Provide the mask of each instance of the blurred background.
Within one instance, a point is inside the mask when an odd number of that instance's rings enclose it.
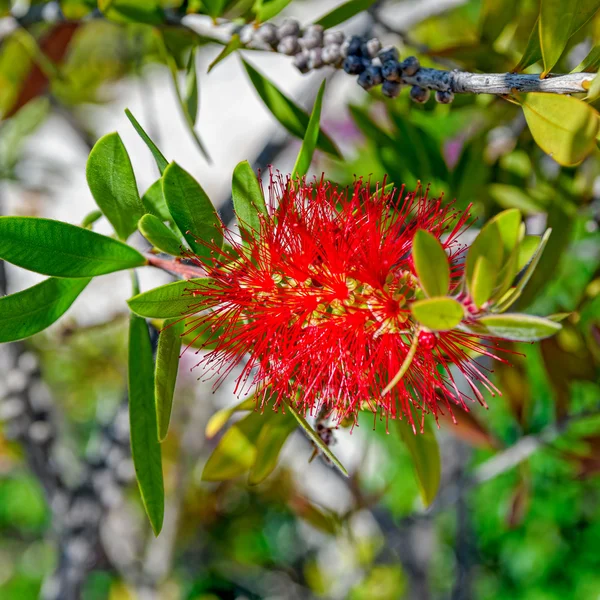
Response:
[[[561,168],[534,143],[519,107],[494,96],[458,96],[452,105],[411,103],[406,92],[393,101],[362,90],[350,76],[326,69],[303,77],[282,55],[246,50],[245,57],[307,111],[323,78],[329,79],[321,124],[345,157],[340,161],[319,153],[311,173],[345,185],[362,176],[414,187],[419,180],[463,208],[473,203],[473,232],[498,211],[515,206],[527,216],[528,233],[538,234],[551,225],[553,236],[519,309],[543,314],[571,312],[558,336],[534,345],[515,345],[510,367],[499,365],[493,376],[503,396],[486,398],[490,409],[474,405],[471,413],[457,413],[458,425],[442,420],[436,433],[441,449],[441,486],[434,504],[425,510],[415,475],[413,460],[402,438],[367,419],[352,431],[336,431],[335,451],[352,475],[347,480],[319,459],[309,463],[312,446],[299,431],[286,443],[278,469],[262,484],[250,487],[243,478],[221,483],[201,482],[202,469],[218,439],[206,439],[205,427],[213,412],[238,401],[227,383],[215,391],[189,368],[198,360],[191,352],[182,358],[171,431],[163,447],[167,506],[163,533],[155,540],[143,514],[129,453],[126,395],[126,331],[129,276],[120,272],[95,279],[60,322],[30,340],[0,346],[0,598],[125,599],[426,599],[600,600],[600,155],[597,151],[576,168]],[[261,102],[235,53],[206,73],[220,51],[218,27],[203,12],[203,2],[164,1],[171,21],[162,25],[168,60],[151,25],[104,19],[89,0],[38,2],[0,0],[0,210],[3,214],[44,216],[79,224],[96,207],[85,181],[85,164],[92,144],[107,132],[118,130],[131,156],[140,192],[147,190],[159,175],[152,157],[123,113],[128,107],[165,154],[196,176],[226,221],[232,221],[231,174],[237,162],[248,159],[255,169],[291,171],[301,142],[288,135]],[[510,72],[522,56],[539,12],[538,0],[390,0],[377,2],[339,27],[345,31],[377,37],[430,66],[492,72]],[[599,68],[600,19],[593,19],[573,37],[555,72]],[[178,103],[173,77],[184,87],[191,53],[200,93],[195,130],[211,160],[202,154]],[[274,20],[292,16],[307,24],[343,2],[292,0]],[[1,263],[0,294],[14,293],[42,279],[34,274]],[[142,272],[142,289],[169,281],[164,273]],[[241,2],[223,2],[236,18]],[[98,231],[110,232],[108,223],[98,222]]]

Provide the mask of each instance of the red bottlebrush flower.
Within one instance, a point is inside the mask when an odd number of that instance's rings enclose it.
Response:
[[[224,236],[232,247],[225,252],[214,246],[212,262],[189,256],[208,272],[209,283],[191,286],[189,292],[197,303],[190,306],[190,314],[188,330],[207,339],[206,346],[212,348],[197,365],[217,375],[217,384],[244,360],[236,391],[258,384],[262,403],[272,401],[276,406],[285,400],[307,415],[329,414],[337,421],[356,417],[363,408],[390,419],[407,416],[414,427],[413,412],[437,414],[440,406],[465,405],[466,389],[484,403],[476,383],[494,390],[476,356],[493,357],[491,342],[474,334],[457,330],[436,332],[425,331],[411,316],[410,305],[421,294],[410,252],[416,230],[425,229],[441,242],[451,262],[450,294],[459,296],[463,273],[463,247],[458,244],[459,234],[466,228],[468,216],[424,191],[370,194],[368,186],[359,181],[350,189],[339,190],[323,182],[295,181],[271,177],[269,217],[262,217],[260,233],[243,244],[226,231]],[[386,389],[401,369],[405,370],[398,383]],[[455,374],[462,373],[464,382],[455,382]]]

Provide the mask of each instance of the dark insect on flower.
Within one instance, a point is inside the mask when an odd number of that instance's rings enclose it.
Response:
[[[278,406],[284,399],[305,414],[326,415],[338,423],[345,419],[355,420],[362,409],[387,418],[407,418],[414,425],[417,413],[436,413],[456,405],[464,407],[468,389],[479,402],[485,403],[476,383],[494,394],[495,390],[478,358],[496,358],[494,340],[459,328],[443,331],[427,331],[413,317],[410,306],[424,296],[413,264],[412,247],[416,231],[424,230],[443,245],[450,267],[450,295],[462,296],[464,247],[458,244],[459,235],[468,227],[468,212],[460,212],[440,198],[431,199],[421,187],[413,192],[386,193],[380,186],[374,195],[361,179],[349,189],[338,189],[323,181],[307,182],[272,175],[269,187],[269,215],[261,217],[260,231],[251,236],[245,223],[244,244],[227,230],[224,237],[231,246],[226,252],[213,245],[212,260],[188,256],[207,271],[205,283],[189,283],[190,307],[187,317],[188,331],[206,340],[208,351],[196,365],[215,376],[217,386],[237,366],[243,366],[235,389],[239,393],[256,384],[260,403]],[[466,309],[464,319],[472,318]]]

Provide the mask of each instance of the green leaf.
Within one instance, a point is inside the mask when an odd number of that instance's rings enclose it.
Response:
[[[236,214],[240,228],[247,231],[251,235],[256,235],[260,233],[261,228],[260,215],[269,216],[259,181],[253,171],[248,161],[242,161],[234,169],[232,181],[232,196],[235,214]]]
[[[537,248],[531,258],[529,264],[520,279],[515,289],[505,295],[494,309],[494,312],[504,312],[518,300],[535,271],[542,256],[543,251],[547,243],[552,232],[549,228],[544,234],[539,242]]]
[[[47,275],[62,277],[89,277],[144,265],[147,261],[138,251],[121,242],[80,227],[58,221],[43,218],[0,216],[0,259],[32,271]]]
[[[186,83],[184,99],[187,112],[189,115],[192,123],[196,124],[198,113],[199,101],[198,83],[195,56],[195,48],[192,47],[186,70]]]
[[[517,266],[517,272],[520,272],[534,257],[536,255],[540,245],[541,239],[539,236],[529,235],[524,237],[519,247]]]
[[[191,292],[200,286],[208,285],[210,280],[206,279],[192,279],[179,281],[160,286],[151,290],[135,295],[127,301],[131,311],[140,316],[148,318],[172,318],[199,311],[203,309],[202,301],[193,296]],[[197,311],[193,310],[198,307]]]
[[[156,359],[155,378],[155,395],[158,433],[158,440],[162,442],[167,436],[178,369],[184,323],[182,319],[167,320],[159,336]]]
[[[490,195],[497,203],[500,206],[507,209],[512,208],[516,208],[522,213],[528,215],[540,213],[544,212],[544,208],[539,206],[533,198],[520,187],[497,183],[488,185],[488,191]]]
[[[600,97],[600,76],[596,75],[596,76],[591,83],[586,99],[589,102],[593,102]]]
[[[472,279],[470,293],[475,305],[480,308],[490,299],[496,282],[497,274],[496,270],[485,256],[479,256],[476,261]]]
[[[459,324],[464,316],[464,307],[457,301],[448,297],[436,297],[417,301],[412,303],[410,307],[413,317],[422,325],[433,331],[451,330]]]
[[[95,210],[87,214],[82,221],[81,227],[86,228],[90,228],[91,230],[91,225],[101,218],[103,215],[102,211],[98,210]]]
[[[545,77],[559,60],[564,51],[571,36],[575,33],[592,18],[600,6],[600,2],[596,0],[571,0],[567,3],[563,0],[541,0],[539,23],[539,32],[541,49],[544,65],[544,71],[540,77]]]
[[[334,9],[317,20],[316,24],[321,25],[324,29],[328,29],[334,27],[360,13],[367,10],[370,6],[374,4],[376,0],[350,0]]]
[[[253,412],[234,424],[226,431],[206,463],[202,475],[202,481],[221,481],[231,479],[246,473],[252,466],[256,458],[256,444],[262,428],[265,424],[264,415],[258,412]]]
[[[537,62],[541,60],[542,56],[540,44],[539,27],[539,18],[537,18],[528,40],[526,48],[522,57],[518,64],[513,69],[514,72],[519,72]]]
[[[412,249],[414,265],[422,288],[428,296],[443,296],[447,294],[449,290],[450,280],[450,268],[448,258],[443,247],[437,238],[427,231],[422,229],[418,229],[414,236]]]
[[[151,343],[147,325],[144,319],[131,315],[129,335],[129,353],[128,376],[129,405],[131,448],[136,475],[143,503],[155,535],[159,534],[162,527],[164,511],[164,492],[161,450],[157,435],[157,423],[154,393],[154,369]]]
[[[47,328],[62,316],[92,279],[66,279],[50,278],[38,284],[19,292],[0,298],[0,343],[9,342],[29,337]]]
[[[330,448],[326,445],[318,434],[292,404],[286,401],[285,405],[300,425],[308,437],[329,460],[347,477],[349,476],[346,469],[333,453]]]
[[[156,25],[163,23],[164,17],[161,7],[160,0],[98,0],[98,8],[104,15],[108,19],[120,23],[142,23]]]
[[[292,0],[256,0],[253,10],[255,12],[257,21],[262,22],[269,20],[281,12]]]
[[[514,18],[516,6],[518,0],[483,0],[482,4],[480,20],[480,33],[482,42],[491,46],[500,35],[504,29]]]
[[[148,147],[154,158],[161,175],[162,175],[168,164],[167,160],[155,144],[141,126],[129,109],[125,109],[125,113],[138,134]]]
[[[474,274],[475,265],[480,256],[484,256],[493,269],[499,271],[503,264],[504,259],[509,256],[518,241],[521,222],[521,215],[518,209],[508,209],[496,215],[485,224],[469,248],[466,259],[466,266],[465,271],[469,290],[472,296],[472,281]]]
[[[561,325],[554,321],[536,316],[524,314],[514,314],[506,313],[504,314],[488,315],[477,320],[476,324],[469,327],[470,330],[480,334],[512,341],[530,342],[542,340],[555,334],[561,329]]]
[[[163,176],[163,193],[171,215],[193,251],[200,257],[211,261],[211,248],[195,240],[202,240],[220,247],[223,242],[223,235],[221,227],[221,222],[210,200],[200,185],[189,173],[173,162],[167,168]]]
[[[162,177],[153,183],[146,191],[142,198],[142,202],[147,213],[151,214],[157,217],[162,221],[171,221],[173,220],[166,203],[163,192]]]
[[[140,231],[151,244],[158,249],[168,254],[175,256],[181,255],[182,251],[182,243],[172,231],[158,218],[150,214],[145,214],[139,222],[138,227]]]
[[[202,3],[208,15],[215,19],[221,15],[227,0],[202,0]]]
[[[301,148],[294,167],[292,177],[302,177],[308,172],[316,146],[320,128],[320,119],[323,95],[325,90],[326,80],[323,80],[316,97],[312,113],[306,131]]]
[[[420,492],[423,502],[426,507],[430,506],[436,495],[439,488],[441,475],[441,461],[439,448],[435,434],[429,420],[424,420],[424,428],[422,433],[415,433],[407,418],[395,421],[400,435],[411,455]]]
[[[248,481],[250,485],[254,485],[258,484],[268,477],[277,465],[278,460],[283,446],[292,432],[297,428],[297,422],[290,414],[272,413],[261,430],[256,443],[256,458],[250,470]]]
[[[522,104],[526,120],[535,141],[543,150],[563,166],[570,166],[578,164],[594,149],[599,128],[598,112],[585,102],[570,96],[539,93],[528,93]]]
[[[257,407],[257,402],[255,396],[251,395],[250,397],[231,407],[219,410],[209,419],[205,429],[205,434],[208,439],[212,438],[220,431],[235,412],[255,410]]]
[[[595,45],[590,51],[586,57],[575,68],[572,72],[593,72],[597,71],[600,67],[600,45]]]
[[[140,199],[133,170],[129,156],[118,133],[112,133],[104,136],[95,144],[88,158],[86,170],[87,181],[92,194],[97,204],[113,226],[119,238],[124,240],[135,231],[138,221],[144,213],[144,208]]]
[[[244,47],[242,43],[238,34],[234,34],[231,38],[227,44],[219,54],[210,64],[207,71],[209,73],[222,61],[230,55],[239,49]]]
[[[244,60],[243,64],[255,89],[267,107],[283,127],[299,139],[303,139],[310,120],[308,115],[290,99],[281,92],[272,82],[257,71],[254,67]],[[327,135],[320,131],[317,142],[317,147],[337,158],[342,158],[335,145]]]

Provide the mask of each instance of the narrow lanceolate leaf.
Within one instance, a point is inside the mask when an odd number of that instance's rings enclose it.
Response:
[[[139,195],[132,166],[128,154],[118,133],[112,133],[104,136],[94,146],[87,161],[86,174],[88,184],[96,203],[113,226],[119,238],[124,240],[135,231],[138,221],[145,212]]]
[[[91,280],[83,278],[75,279],[67,279],[49,278],[41,283],[17,293],[5,296],[0,298],[0,343],[9,342],[29,337],[47,328],[62,316]]]
[[[148,318],[168,318],[179,317],[189,312],[193,308],[198,308],[197,312],[203,309],[202,303],[193,295],[194,289],[207,284],[209,280],[201,279],[192,279],[173,282],[136,295],[128,300],[128,304],[131,311],[140,316]]]
[[[182,251],[182,243],[173,232],[158,218],[150,214],[146,214],[140,220],[138,226],[139,230],[150,243],[158,249],[168,254],[175,256],[179,256]]]
[[[178,369],[181,346],[181,336],[184,324],[182,319],[167,320],[159,336],[156,360],[155,375],[155,394],[158,434],[158,439],[162,442],[167,436],[173,401],[174,392]]]
[[[366,11],[370,6],[374,4],[376,0],[349,0],[331,11],[316,21],[316,24],[321,25],[325,30],[336,26],[363,11]]]
[[[485,256],[480,256],[475,263],[475,267],[470,287],[471,296],[476,306],[480,309],[490,298],[495,286],[497,276],[497,272]]]
[[[227,44],[219,54],[210,64],[207,72],[210,73],[217,65],[231,54],[237,50],[243,47],[243,45],[238,34],[234,34],[231,38]]]
[[[291,434],[297,427],[297,421],[289,414],[283,414],[281,412],[270,414],[261,430],[256,443],[256,458],[250,470],[248,481],[249,485],[255,485],[260,483],[270,475],[277,465],[281,451],[285,443]]]
[[[596,0],[572,0],[568,2],[561,0],[541,0],[539,24],[540,43],[544,66],[542,77],[548,74],[561,57],[571,36],[590,20],[600,7],[600,2]]]
[[[192,47],[186,70],[185,90],[184,99],[186,109],[190,117],[191,121],[195,124],[197,120],[199,104],[199,97],[197,73],[195,57],[195,48]]]
[[[452,298],[446,297],[436,297],[414,302],[410,305],[412,315],[420,324],[433,331],[441,331],[453,329],[460,323],[464,316],[464,308],[460,303]]]
[[[293,176],[297,176],[301,177],[305,175],[309,169],[317,142],[320,129],[320,119],[323,95],[325,90],[326,80],[323,80],[316,97],[312,113],[306,131],[301,148],[294,167]]]
[[[595,146],[599,128],[599,120],[597,111],[590,105],[574,97],[539,93],[531,93],[526,95],[522,105],[526,120],[536,143],[548,154],[561,165],[566,166],[576,165],[592,152]]]
[[[309,122],[309,115],[280,91],[270,80],[265,77],[246,61],[242,61],[257,92],[267,107],[284,128],[299,139],[303,139]],[[331,140],[324,132],[320,130],[316,147],[336,157],[341,158],[339,151]]]
[[[129,353],[128,376],[129,405],[131,448],[136,475],[143,503],[155,535],[159,534],[162,527],[164,510],[164,492],[161,450],[157,435],[157,421],[154,394],[154,370],[152,350],[147,324],[144,319],[131,315],[129,338]]]
[[[256,443],[262,428],[265,424],[265,416],[257,412],[253,412],[234,424],[226,431],[205,465],[202,475],[203,481],[222,481],[237,477],[247,472],[252,466],[256,458]]]
[[[333,453],[327,444],[325,444],[319,435],[310,425],[294,406],[286,402],[286,410],[289,410],[300,425],[306,434],[322,453],[347,477],[349,476],[347,471],[340,461]]]
[[[220,220],[209,198],[200,185],[190,174],[175,163],[171,163],[167,168],[163,176],[163,193],[171,215],[193,251],[201,257],[210,260],[211,252],[210,247],[196,240],[201,240],[208,244],[213,244],[220,247],[223,241],[223,234]]]
[[[126,115],[138,134],[146,144],[153,156],[160,172],[162,174],[168,165],[168,161],[167,160],[133,115],[128,108],[124,110]]]
[[[232,183],[232,196],[234,208],[241,229],[246,231],[253,236],[257,236],[260,232],[261,227],[260,222],[260,215],[269,216],[259,181],[258,180],[248,161],[242,161],[234,168]]]
[[[146,260],[139,252],[124,243],[83,228],[59,221],[32,217],[8,217],[0,217],[0,258],[23,268],[46,275],[61,277],[89,277],[144,265]]]
[[[482,335],[487,335],[513,341],[530,342],[537,341],[551,336],[558,332],[561,328],[560,324],[549,319],[525,314],[514,314],[506,313],[501,315],[491,315],[483,317],[477,320],[477,324],[470,327],[470,329]]]
[[[257,21],[262,22],[269,20],[281,12],[292,0],[257,0],[253,9],[255,9]]]
[[[422,229],[418,229],[414,236],[412,249],[414,265],[422,288],[428,296],[443,296],[447,294],[449,290],[450,280],[450,270],[448,258],[443,247],[437,238],[430,233]]]
[[[540,46],[539,25],[539,17],[535,22],[534,26],[529,36],[526,48],[522,57],[518,64],[513,69],[514,72],[519,72],[542,59],[542,55]]]
[[[411,455],[414,468],[421,496],[425,507],[431,505],[439,489],[441,472],[441,461],[439,448],[433,428],[429,420],[425,420],[423,432],[414,432],[408,420],[396,420],[397,427],[400,435]]]

